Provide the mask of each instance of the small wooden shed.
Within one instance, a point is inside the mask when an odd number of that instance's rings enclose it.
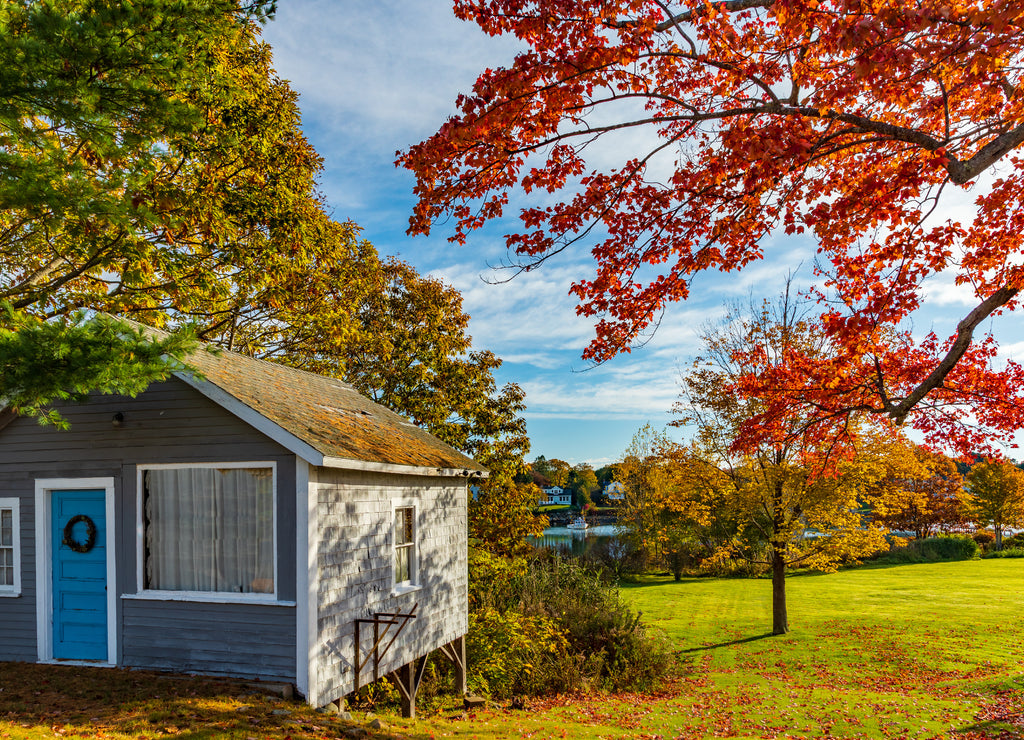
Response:
[[[467,488],[485,472],[477,463],[339,381],[229,352],[202,349],[189,362],[199,373],[180,373],[135,397],[103,396],[59,409],[72,426],[66,432],[6,413],[0,425],[0,659],[135,667],[288,682],[313,706],[323,706],[392,671],[401,679],[406,713],[411,716],[424,657],[439,648],[459,666],[464,691],[464,636],[467,630]]]

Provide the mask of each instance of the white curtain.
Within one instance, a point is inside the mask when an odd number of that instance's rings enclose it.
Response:
[[[150,470],[144,472],[145,548],[146,589],[240,593],[270,593],[274,592],[273,573],[274,544],[273,531],[273,477],[271,468],[181,468]]]

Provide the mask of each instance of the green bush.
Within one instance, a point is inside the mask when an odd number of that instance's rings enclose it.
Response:
[[[470,553],[470,630],[467,640],[470,674],[477,682],[473,689],[500,699],[516,694],[536,695],[594,689],[620,690],[648,688],[657,684],[675,667],[676,659],[665,639],[650,634],[641,622],[640,616],[621,601],[618,591],[598,570],[577,560],[549,554],[530,560],[512,560],[481,553]]]
[[[470,691],[500,698],[508,697],[518,694],[541,694],[561,688],[561,681],[555,669],[568,658],[567,644],[564,634],[555,620],[540,616],[530,616],[514,611],[500,612],[490,606],[470,613],[467,641],[467,658],[470,668],[468,679]]]
[[[601,577],[600,573],[573,559],[555,557],[534,562],[524,583],[521,606],[523,613],[546,616],[558,621],[565,631],[570,654],[586,658],[585,662],[568,664],[562,667],[566,682],[561,690],[565,691],[588,687],[618,690],[647,688],[655,684],[671,670],[675,659],[666,641],[648,633],[638,614],[621,601],[617,588]],[[582,675],[571,675],[574,668],[583,670]]]
[[[470,612],[490,608],[503,612],[514,607],[519,602],[522,591],[522,584],[529,567],[529,561],[524,558],[512,558],[499,556],[478,548],[469,548],[469,585],[468,592]]]
[[[904,564],[964,560],[972,559],[977,556],[980,548],[977,542],[969,536],[940,536],[917,540],[912,540],[906,545],[874,558],[873,562],[892,564]]]
[[[992,558],[1024,558],[1024,548],[1016,547],[1006,548],[1004,545],[1004,549],[1000,551],[993,551],[985,553],[982,557],[987,559]]]
[[[1004,549],[1024,549],[1024,531],[1015,535],[1003,538],[1002,543]]]

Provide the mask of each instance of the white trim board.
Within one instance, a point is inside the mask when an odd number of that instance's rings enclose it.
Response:
[[[35,523],[37,654],[39,662],[48,663],[54,662],[65,663],[53,660],[52,583],[51,491],[56,490],[104,490],[107,539],[106,546],[107,612],[107,665],[113,666],[117,664],[118,638],[116,614],[117,604],[116,554],[117,542],[113,477],[95,477],[91,478],[59,478],[35,480]],[[98,665],[90,661],[88,665]]]
[[[302,459],[297,459],[295,481],[296,533],[296,689],[309,701],[314,699],[318,690],[317,657],[317,629],[318,549],[318,534],[316,486],[310,482],[310,465]]]

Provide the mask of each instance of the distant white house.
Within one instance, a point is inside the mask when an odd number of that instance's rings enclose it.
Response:
[[[542,490],[546,498],[539,503],[543,506],[550,505],[571,505],[571,490],[567,488],[563,488],[558,486],[546,486]]]
[[[603,491],[605,498],[612,501],[620,501],[624,499],[625,495],[625,490],[623,484],[617,481],[607,483]]]

